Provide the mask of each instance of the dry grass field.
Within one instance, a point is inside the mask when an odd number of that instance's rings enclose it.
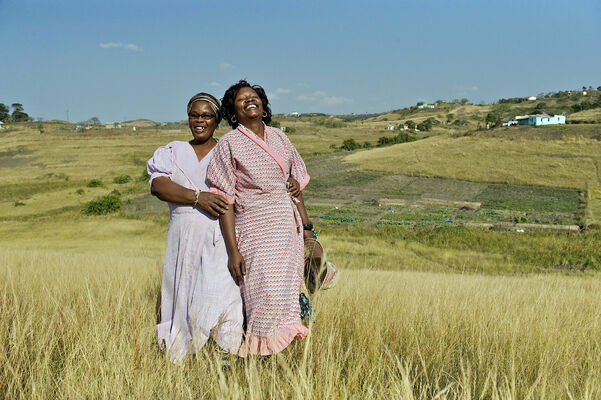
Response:
[[[601,282],[590,276],[553,275],[543,276],[496,276],[428,273],[413,271],[382,271],[362,269],[345,269],[339,287],[316,298],[317,319],[308,338],[272,358],[231,359],[231,368],[221,367],[221,355],[211,346],[181,366],[172,366],[157,348],[153,329],[156,322],[160,272],[160,249],[106,246],[104,251],[13,249],[1,249],[0,292],[0,392],[6,398],[395,398],[405,399],[460,398],[523,399],[556,398],[599,399],[601,345],[598,339],[601,322],[599,315]],[[419,258],[406,262],[409,269],[421,269]],[[368,261],[363,267],[374,268]]]
[[[231,359],[231,366],[222,366],[222,356],[212,344],[180,366],[171,365],[157,347],[154,331],[168,216],[166,206],[149,199],[147,184],[140,178],[147,159],[160,144],[187,139],[187,131],[163,132],[158,128],[77,133],[49,123],[41,136],[32,127],[19,127],[0,133],[0,391],[0,398],[13,399],[145,398],[170,399],[235,398],[560,399],[601,399],[601,331],[598,231],[592,230],[578,234],[543,232],[497,232],[459,227],[319,227],[322,241],[342,273],[339,286],[314,298],[316,321],[308,338],[272,358]],[[525,137],[442,136],[407,144],[353,153],[346,158],[354,169],[389,172],[499,182],[511,175],[520,183],[580,189],[594,179],[594,165],[599,162],[597,140],[585,133],[546,140],[524,130]],[[290,137],[304,155],[332,152],[327,145],[343,138],[382,135],[376,127],[363,133],[358,122],[352,128],[300,127]],[[114,214],[93,216],[80,212],[88,201],[117,190],[124,206]],[[520,150],[536,160],[521,165]],[[132,180],[117,184],[114,179],[128,174]],[[493,161],[480,159],[493,154],[505,154]],[[537,172],[536,163],[556,180]],[[87,186],[94,178],[103,182],[101,186]],[[570,265],[587,267],[582,271],[570,269]],[[478,138],[486,150],[478,150]]]

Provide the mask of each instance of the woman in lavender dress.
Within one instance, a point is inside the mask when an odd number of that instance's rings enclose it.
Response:
[[[236,354],[241,343],[243,317],[240,291],[228,269],[228,256],[220,228],[218,216],[227,210],[227,202],[220,196],[210,193],[206,178],[207,168],[216,143],[213,134],[221,119],[219,101],[209,94],[199,93],[190,99],[187,109],[189,125],[193,138],[190,142],[175,141],[157,149],[147,166],[152,194],[169,204],[170,216],[163,270],[161,297],[161,321],[157,328],[158,342],[166,347],[169,359],[174,362],[180,362],[188,352],[195,352],[205,344],[210,336],[226,351]]]

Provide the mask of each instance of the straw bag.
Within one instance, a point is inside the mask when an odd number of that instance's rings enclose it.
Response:
[[[326,290],[332,288],[337,284],[339,276],[339,272],[335,265],[327,260],[323,247],[316,239],[310,238],[304,238],[304,254],[305,258],[304,273],[305,284],[311,296],[318,290]]]

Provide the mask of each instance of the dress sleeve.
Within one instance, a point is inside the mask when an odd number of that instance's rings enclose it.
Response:
[[[234,204],[236,196],[236,186],[235,161],[231,153],[230,144],[222,138],[218,143],[215,148],[208,167],[207,174],[207,179],[211,185],[209,192],[220,195],[226,199],[229,204]]]
[[[155,152],[152,158],[148,160],[147,167],[147,171],[150,177],[149,180],[149,184],[152,185],[152,182],[155,178],[163,176],[167,177],[171,179],[173,170],[173,154],[172,147],[169,145],[158,148]]]
[[[290,169],[290,176],[299,182],[300,188],[302,191],[309,182],[310,178],[304,162],[302,158],[296,149],[289,140],[286,138],[287,143],[290,147],[291,152]]]

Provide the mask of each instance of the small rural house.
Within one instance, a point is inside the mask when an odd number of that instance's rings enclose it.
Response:
[[[517,117],[507,117],[502,120],[502,126],[505,127],[509,126],[516,125],[518,124]]]
[[[418,109],[433,109],[437,106],[434,104],[423,103],[425,104],[417,105]]]
[[[107,129],[111,129],[120,128],[122,127],[120,123],[116,122],[108,122],[110,123],[105,123],[104,126]]]
[[[0,129],[3,129],[4,122],[0,121]]]
[[[387,124],[386,126],[386,130],[394,130],[394,125],[392,124]]]
[[[537,115],[533,115],[517,116],[516,119],[519,125],[527,125],[536,126],[558,124],[565,124],[565,116],[563,115],[535,114]]]

